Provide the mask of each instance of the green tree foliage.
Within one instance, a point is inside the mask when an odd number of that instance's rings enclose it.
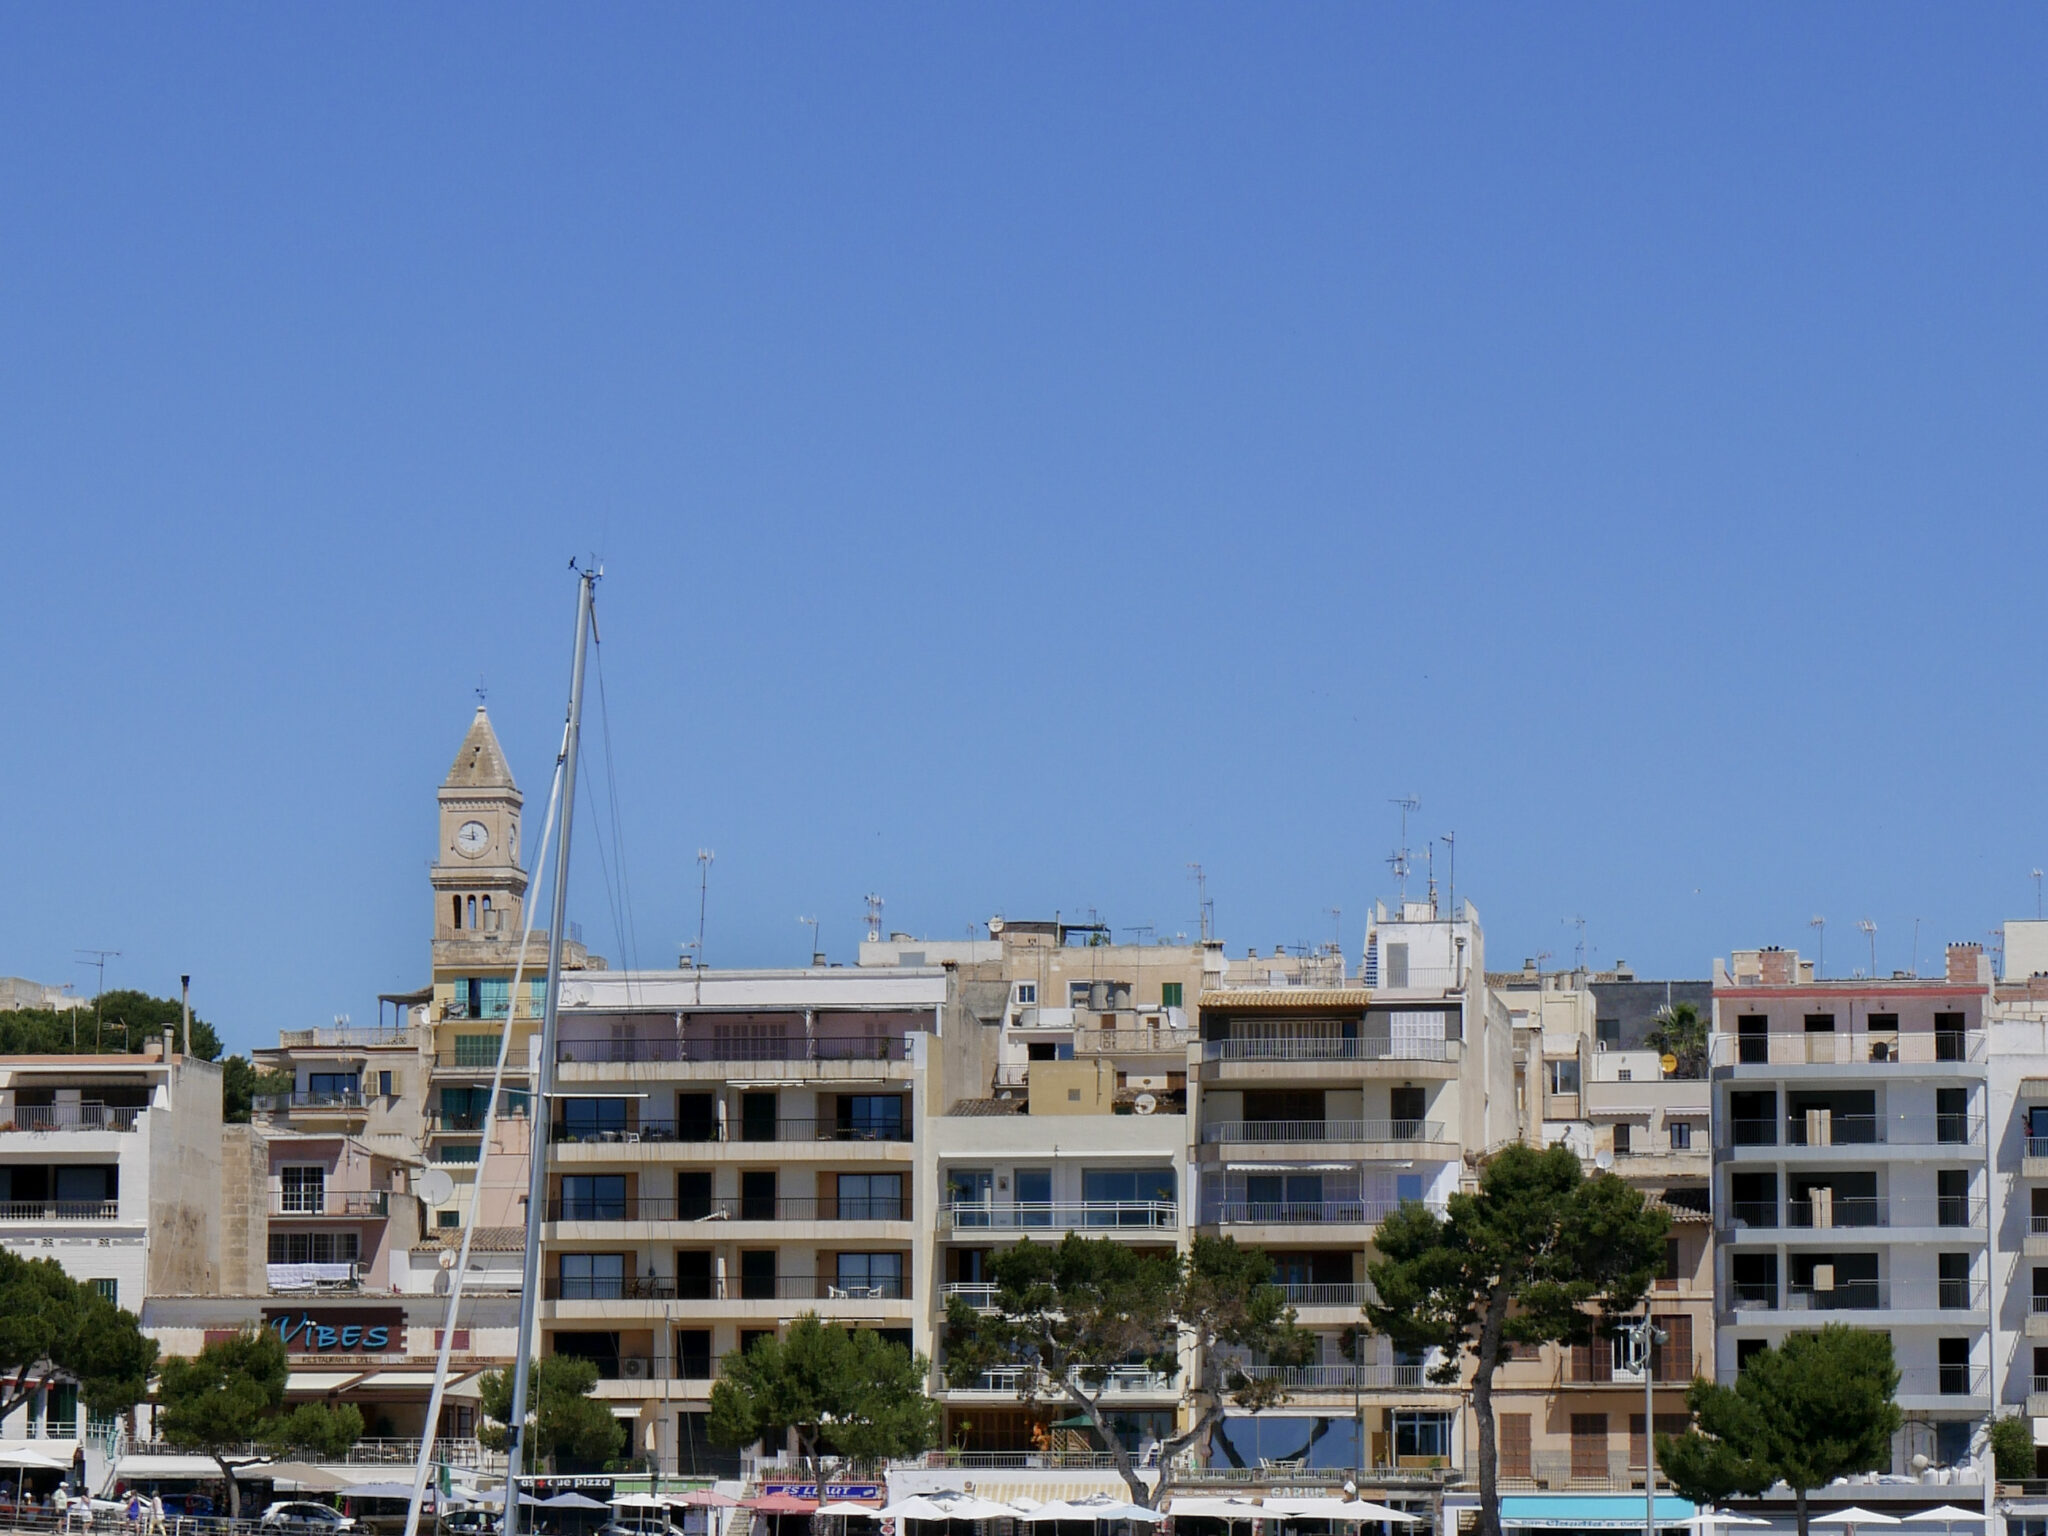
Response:
[[[1707,1066],[1707,1025],[1693,1003],[1680,1002],[1659,1011],[1645,1037],[1645,1045],[1659,1053],[1674,1056],[1679,1064],[1673,1076],[1690,1079],[1705,1078]]]
[[[287,1411],[284,1400],[290,1362],[283,1340],[270,1328],[250,1328],[205,1346],[196,1358],[167,1358],[162,1364],[158,1388],[158,1428],[171,1444],[211,1457],[220,1468],[228,1489],[231,1516],[240,1517],[240,1494],[235,1472],[272,1454],[294,1451],[335,1458],[343,1454],[364,1432],[360,1411],[351,1405],[301,1404]]]
[[[798,1317],[783,1336],[759,1339],[748,1351],[727,1354],[709,1400],[709,1436],[714,1444],[737,1449],[764,1439],[773,1444],[794,1430],[802,1456],[811,1457],[824,1450],[862,1460],[911,1455],[929,1449],[938,1439],[939,1409],[924,1391],[930,1361],[870,1330],[823,1324],[814,1313]]]
[[[1481,1536],[1500,1536],[1496,1432],[1492,1400],[1493,1378],[1507,1346],[1586,1341],[1593,1335],[1597,1313],[1624,1313],[1640,1303],[1662,1258],[1668,1218],[1623,1181],[1603,1172],[1587,1179],[1577,1157],[1562,1144],[1545,1150],[1518,1144],[1506,1147],[1485,1165],[1478,1192],[1453,1194],[1442,1218],[1418,1202],[1406,1202],[1380,1226],[1375,1241],[1381,1255],[1367,1270],[1378,1297],[1364,1309],[1371,1328],[1409,1349],[1442,1351],[1434,1379],[1455,1382],[1468,1359],[1472,1367],[1472,1404],[1478,1432]]]
[[[98,1416],[110,1417],[126,1411],[144,1396],[156,1356],[156,1345],[142,1336],[136,1317],[103,1297],[89,1284],[72,1279],[55,1260],[26,1260],[0,1249],[0,1405],[0,1416],[8,1414],[52,1380],[76,1380],[82,1397]]]
[[[1994,1460],[1996,1481],[2009,1483],[2033,1480],[2037,1475],[2037,1452],[2029,1420],[2023,1417],[2007,1416],[1993,1421],[1989,1437]]]
[[[1882,1469],[1890,1463],[1891,1441],[1903,1418],[1893,1398],[1899,1379],[1888,1334],[1839,1325],[1788,1335],[1779,1345],[1750,1355],[1732,1387],[1696,1379],[1687,1396],[1696,1426],[1681,1437],[1657,1436],[1658,1460],[1681,1494],[1698,1502],[1718,1502],[1735,1493],[1758,1494],[1781,1480],[1795,1491],[1799,1536],[1808,1536],[1807,1491],[1853,1473]]]
[[[85,999],[77,1009],[0,1010],[0,1055],[56,1053],[129,1054],[139,1052],[147,1041],[160,1038],[166,1026],[178,1034],[182,1048],[182,1003],[177,999],[158,998],[131,988],[105,991],[97,1000],[97,1020],[94,1002]],[[221,1043],[215,1030],[195,1013],[192,1022],[193,1055],[208,1061],[219,1059]]]
[[[540,1359],[531,1377],[523,1475],[533,1475],[537,1456],[545,1463],[545,1471],[557,1470],[557,1461],[572,1461],[580,1465],[602,1465],[617,1456],[624,1447],[625,1434],[605,1404],[590,1397],[598,1378],[595,1363],[575,1356],[555,1355]],[[514,1373],[509,1369],[484,1375],[479,1382],[480,1406],[487,1422],[480,1427],[479,1440],[493,1450],[507,1449]]]
[[[948,1301],[945,1377],[959,1387],[990,1369],[1035,1362],[1040,1369],[1019,1373],[1020,1398],[1069,1405],[1089,1417],[1101,1445],[1111,1452],[1134,1501],[1156,1507],[1171,1490],[1174,1460],[1182,1450],[1209,1434],[1228,1403],[1252,1411],[1285,1400],[1285,1389],[1273,1374],[1254,1378],[1241,1367],[1255,1353],[1273,1365],[1306,1364],[1314,1338],[1296,1327],[1264,1253],[1222,1238],[1197,1237],[1188,1257],[1139,1251],[1112,1238],[1085,1239],[1071,1233],[1056,1247],[1025,1241],[992,1256],[993,1308],[985,1312],[956,1297]],[[1191,1346],[1200,1372],[1181,1378],[1186,1427],[1161,1444],[1158,1484],[1149,1487],[1115,1434],[1103,1399],[1113,1370],[1136,1365],[1172,1375]]]

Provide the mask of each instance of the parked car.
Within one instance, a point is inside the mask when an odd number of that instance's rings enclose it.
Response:
[[[259,1523],[267,1530],[285,1533],[289,1536],[339,1536],[357,1531],[357,1521],[328,1506],[309,1501],[277,1501],[266,1508]]]

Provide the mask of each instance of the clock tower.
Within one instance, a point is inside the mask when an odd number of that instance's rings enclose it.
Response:
[[[434,938],[436,969],[457,950],[473,956],[483,945],[515,947],[522,927],[527,876],[520,863],[519,824],[523,801],[484,707],[479,705],[451,768],[439,790],[439,841],[430,879],[435,901]]]

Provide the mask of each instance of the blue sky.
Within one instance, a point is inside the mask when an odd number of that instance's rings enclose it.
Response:
[[[117,948],[107,982],[170,991],[180,970],[237,1046],[348,1011],[424,978],[434,798],[482,679],[522,783],[541,798],[566,691],[573,555],[601,554],[604,679],[634,921],[620,936],[587,838],[572,903],[594,948],[664,966],[696,925],[696,849],[714,848],[707,950],[715,964],[801,961],[816,913],[828,952],[851,959],[866,891],[885,895],[889,926],[949,937],[990,916],[1097,910],[1115,926],[1192,931],[1199,859],[1230,947],[1357,937],[1398,831],[1391,796],[1421,797],[1411,842],[1456,830],[1459,890],[1480,905],[1495,966],[1572,950],[1580,915],[1594,960],[1690,976],[1736,945],[1801,944],[1825,913],[1832,969],[1868,952],[1855,920],[1876,920],[1880,968],[2023,915],[2048,852],[2041,678],[2048,14],[2021,7],[1130,6],[24,8],[0,12],[0,504],[11,568],[0,623],[9,728],[0,971],[91,986],[74,950]]]

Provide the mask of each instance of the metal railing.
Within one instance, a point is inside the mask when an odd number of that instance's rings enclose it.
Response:
[[[1077,1371],[1076,1377],[1088,1390],[1110,1395],[1164,1394],[1177,1391],[1178,1373],[1153,1371],[1141,1366],[1118,1365],[1109,1368],[1098,1382]],[[970,1384],[949,1387],[954,1391],[995,1392],[1021,1395],[1028,1389],[1037,1389],[1047,1384],[1046,1374],[1038,1367],[1031,1365],[995,1366],[980,1373]]]
[[[1440,1142],[1445,1139],[1443,1123],[1412,1119],[1366,1119],[1362,1120],[1282,1120],[1213,1122],[1202,1127],[1201,1139],[1204,1144],[1389,1142],[1404,1141]]]
[[[766,1301],[781,1300],[903,1301],[913,1299],[911,1282],[907,1277],[870,1279],[866,1281],[812,1275],[742,1276],[723,1279],[664,1276],[565,1277],[558,1275],[543,1277],[543,1298],[558,1301],[603,1300]]]
[[[1902,1372],[1897,1394],[1904,1396],[1986,1396],[1989,1391],[1989,1370],[1981,1367],[1959,1365],[1943,1365],[1933,1368],[1909,1369]]]
[[[547,1204],[548,1221],[619,1222],[654,1221],[902,1221],[911,1219],[911,1202],[908,1196],[790,1197],[754,1197],[745,1195],[679,1199],[671,1197],[623,1196],[558,1197]]]
[[[1786,1226],[1793,1228],[1880,1227],[1889,1225],[1889,1212],[1883,1199],[1876,1197],[1842,1197],[1823,1203],[1795,1198],[1787,1201]]]
[[[329,1189],[316,1191],[295,1191],[271,1189],[270,1214],[294,1217],[330,1216],[368,1218],[384,1218],[389,1214],[389,1193],[384,1191],[342,1191]]]
[[[1210,1039],[1203,1042],[1203,1060],[1220,1062],[1373,1061],[1385,1060],[1456,1061],[1459,1042],[1435,1037],[1401,1038],[1373,1035],[1350,1036],[1303,1036]]]
[[[1008,1204],[948,1202],[940,1210],[940,1230],[970,1230],[1175,1229],[1179,1224],[1178,1202],[1135,1200],[1131,1201],[1015,1202]]]
[[[1076,1030],[1073,1044],[1076,1055],[1143,1054],[1184,1056],[1191,1036],[1187,1029],[1155,1028]]]
[[[409,1025],[386,1026],[352,1025],[337,1027],[329,1026],[279,1032],[279,1049],[306,1048],[344,1048],[373,1046],[401,1047],[412,1043],[415,1034]]]
[[[1817,1145],[1847,1146],[1875,1144],[1918,1146],[1958,1145],[1982,1146],[1985,1138],[1985,1121],[1980,1117],[1962,1114],[1883,1118],[1875,1115],[1830,1115],[1826,1142],[1812,1141],[1807,1120],[1796,1112],[1784,1121],[1783,1145],[1801,1147]],[[1745,1117],[1729,1121],[1729,1133],[1722,1143],[1724,1147],[1779,1146],[1779,1123],[1775,1117]]]
[[[957,1298],[978,1309],[989,1310],[994,1309],[997,1286],[992,1282],[950,1282],[943,1287],[942,1296],[948,1301]]]
[[[899,1062],[908,1058],[908,1048],[903,1034],[805,1037],[801,1033],[782,1037],[737,1036],[729,1038],[663,1037],[559,1040],[557,1044],[557,1061],[566,1064],[623,1064],[645,1062],[702,1063],[723,1062],[882,1061]]]
[[[487,1116],[484,1110],[454,1111],[436,1108],[427,1112],[427,1129],[434,1134],[477,1134],[482,1132]]]
[[[142,1109],[110,1106],[95,1101],[73,1104],[49,1105],[18,1105],[0,1129],[39,1132],[104,1130],[130,1132],[135,1129]]]
[[[1303,1390],[1418,1389],[1425,1385],[1425,1366],[1418,1364],[1361,1364],[1337,1363],[1305,1366],[1259,1365],[1233,1365],[1225,1368],[1250,1380],[1276,1382],[1284,1387]]]
[[[2025,1156],[2031,1158],[2048,1158],[2048,1137],[2040,1137],[2030,1136],[2026,1138]]]
[[[1327,1306],[1360,1307],[1368,1300],[1376,1298],[1376,1292],[1368,1282],[1343,1282],[1339,1283],[1281,1283],[1279,1287],[1286,1302],[1295,1306]]]
[[[1276,1202],[1222,1201],[1205,1208],[1202,1223],[1207,1225],[1294,1224],[1344,1224],[1375,1225],[1397,1210],[1403,1202],[1395,1200],[1326,1200],[1322,1201],[1282,1201]],[[1444,1208],[1441,1202],[1417,1202],[1440,1213]]]
[[[316,1459],[331,1464],[370,1465],[400,1465],[416,1463],[420,1445],[419,1439],[363,1437],[338,1456],[323,1453]],[[487,1450],[477,1440],[440,1436],[434,1441],[434,1460],[459,1468],[501,1472],[505,1465],[504,1453]],[[113,1460],[144,1455],[190,1455],[191,1450],[160,1440],[125,1436],[117,1438],[112,1450]],[[260,1445],[252,1443],[224,1449],[222,1453],[232,1460],[245,1457],[264,1459],[273,1454]]]
[[[1718,1034],[1711,1040],[1710,1060],[1714,1066],[1871,1065],[1889,1066],[1981,1061],[1986,1051],[1986,1035],[1980,1028],[1960,1031],[1902,1031],[1896,1034],[1869,1034],[1861,1031],[1817,1032],[1772,1031],[1765,1034]]]
[[[111,1221],[119,1218],[119,1204],[117,1200],[96,1201],[0,1201],[0,1220],[17,1221],[81,1220],[96,1221]]]
[[[914,1129],[909,1121],[862,1124],[843,1123],[835,1119],[787,1118],[751,1120],[744,1117],[722,1121],[715,1118],[671,1119],[644,1117],[630,1124],[598,1127],[572,1125],[557,1121],[552,1128],[552,1140],[561,1144],[845,1142],[909,1143]]]
[[[272,1113],[288,1113],[306,1111],[327,1111],[358,1112],[366,1109],[365,1099],[361,1091],[338,1091],[300,1092],[254,1096],[254,1106],[257,1110]]]
[[[1731,1288],[1734,1311],[1775,1310],[1807,1312],[1853,1310],[1981,1310],[1988,1304],[1988,1290],[1982,1283],[1963,1280],[1938,1280],[1931,1285],[1918,1284],[1898,1285],[1889,1280],[1838,1280],[1830,1290],[1809,1286],[1787,1286],[1781,1303],[1776,1285],[1762,1282],[1738,1283]],[[2048,1304],[2048,1297],[2036,1299]]]

